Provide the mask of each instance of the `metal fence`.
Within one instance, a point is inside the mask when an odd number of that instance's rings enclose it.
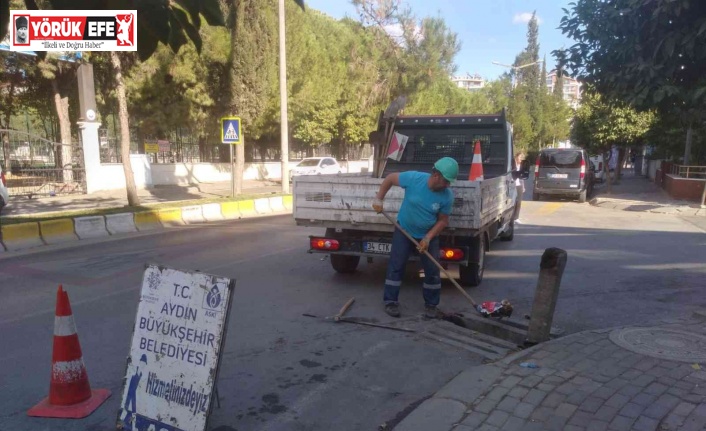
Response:
[[[670,173],[673,175],[677,175],[683,178],[706,179],[706,166],[698,166],[678,165],[674,164],[671,166]]]
[[[86,193],[85,169],[83,165],[83,153],[80,144],[64,145],[20,131],[5,129],[0,129],[1,150],[0,155],[0,163],[6,173],[7,186],[10,196],[28,196],[47,195],[51,196],[58,195]]]
[[[131,146],[130,150],[131,154],[145,153],[149,155],[151,163],[159,164],[178,163],[230,163],[230,156],[228,146],[209,139],[200,139],[191,133],[180,130],[169,135],[158,138],[154,136],[147,136],[143,137],[131,136]],[[100,153],[101,163],[122,163],[119,139],[108,135],[107,130],[100,130]],[[269,145],[265,147],[254,145],[245,145],[245,162],[274,161],[279,161],[280,150],[278,145]],[[300,150],[291,150],[289,156],[290,160],[299,160],[306,157],[319,157],[332,156],[332,147],[328,144],[323,144],[319,146]],[[372,154],[372,149],[370,144],[351,145],[346,148],[346,154],[339,158],[345,160],[361,160],[369,158]],[[169,145],[164,145],[160,148],[169,148],[165,151],[158,151],[152,152],[159,141],[167,141]]]

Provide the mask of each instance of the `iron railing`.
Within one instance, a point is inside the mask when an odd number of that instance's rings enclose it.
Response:
[[[5,172],[8,191],[11,196],[26,196],[31,197],[41,195],[49,196],[82,193],[86,193],[86,186],[82,147],[77,144],[65,145],[21,131],[6,129],[0,129],[0,162]]]
[[[683,178],[706,179],[706,166],[700,166],[678,165],[675,164],[671,166],[670,174],[677,175]]]

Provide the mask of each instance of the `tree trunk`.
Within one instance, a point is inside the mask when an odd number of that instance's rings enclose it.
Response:
[[[686,139],[685,150],[684,154],[683,165],[689,165],[690,161],[691,148],[692,144],[692,136],[693,132],[692,127],[693,122],[690,122],[688,126]]]
[[[56,111],[59,121],[61,148],[56,153],[58,157],[58,167],[62,169],[61,174],[61,178],[65,184],[73,181],[72,160],[72,153],[71,134],[69,112],[69,101],[67,95],[62,95],[56,78],[51,81]]]
[[[127,198],[129,206],[138,206],[140,203],[135,184],[134,177],[130,162],[130,144],[129,121],[127,106],[125,83],[123,79],[121,62],[119,56],[115,51],[110,53],[112,65],[115,73],[115,80],[118,98],[121,143],[120,144],[122,161],[126,183]]]
[[[10,84],[8,96],[8,105],[4,113],[5,120],[4,125],[0,125],[0,128],[10,129],[10,121],[12,113],[12,107],[14,103],[15,87],[13,79]],[[3,135],[3,150],[5,166],[3,170],[5,172],[9,175],[11,171],[11,158],[10,137],[9,132]]]
[[[2,170],[9,175],[11,171],[11,160],[10,158],[11,154],[10,143],[10,139],[9,132],[2,134],[3,149],[5,166]]]
[[[606,182],[606,194],[610,194],[612,193],[612,189],[611,174],[609,166],[609,161],[605,156],[606,153],[604,151],[604,161],[603,165],[604,173],[604,179]],[[608,154],[612,154],[612,149],[608,149]]]
[[[619,148],[618,151],[618,161],[616,167],[616,179],[615,184],[617,185],[619,182],[621,178],[623,165],[625,162],[626,153],[627,153],[625,148]]]

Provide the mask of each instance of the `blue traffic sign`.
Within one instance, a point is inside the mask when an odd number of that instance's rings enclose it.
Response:
[[[242,144],[241,117],[222,117],[221,120],[221,133],[222,143],[227,144]]]

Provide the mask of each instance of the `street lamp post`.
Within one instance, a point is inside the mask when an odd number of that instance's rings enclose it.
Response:
[[[279,64],[280,84],[281,126],[281,164],[282,186],[282,192],[288,194],[290,190],[289,185],[289,177],[288,158],[289,154],[288,135],[288,120],[287,97],[286,57],[285,24],[285,0],[279,0]]]
[[[538,61],[518,66],[504,64],[494,61],[491,63],[493,64],[512,69],[516,72],[518,70],[537,64],[543,63],[545,61],[543,60],[538,60]],[[512,74],[512,86],[513,90],[515,88],[517,83],[516,80],[516,74]]]

